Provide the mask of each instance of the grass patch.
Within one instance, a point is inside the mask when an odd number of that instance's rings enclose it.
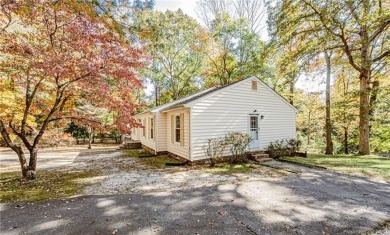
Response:
[[[390,158],[387,158],[374,155],[365,156],[347,155],[332,155],[314,154],[310,154],[307,158],[295,157],[283,157],[282,159],[290,161],[312,165],[316,166],[320,166],[340,172],[349,174],[366,176],[384,179],[385,181],[390,181]]]
[[[98,150],[93,150],[84,152],[80,152],[78,155],[78,157],[89,156],[91,156],[103,154],[109,154],[114,153],[118,150],[112,150],[96,149]]]
[[[158,168],[162,168],[166,167],[166,163],[178,163],[180,162],[176,160],[167,156],[163,155],[160,156],[144,158],[141,158],[142,162],[143,162],[148,165]]]
[[[166,163],[181,163],[177,160],[172,158],[165,155],[153,156],[149,153],[142,149],[138,149],[134,150],[129,150],[123,151],[122,157],[130,157],[139,158],[140,161],[146,165],[151,166],[157,168],[164,168],[166,167]],[[146,158],[141,158],[144,157]]]
[[[153,155],[149,153],[142,149],[135,149],[133,150],[127,150],[123,151],[122,155],[120,156],[125,157],[137,157],[137,158],[146,156],[150,156]]]
[[[245,173],[249,173],[255,168],[252,164],[248,163],[234,164],[229,164],[225,163],[227,164],[220,164],[216,166],[211,168],[207,168],[207,171],[213,173],[226,174]]]
[[[37,201],[51,199],[66,198],[74,195],[81,191],[86,184],[79,181],[98,175],[98,171],[57,171],[41,170],[37,172],[37,180],[27,181],[21,179],[21,172],[9,172],[0,174],[0,201],[3,202],[28,201]]]

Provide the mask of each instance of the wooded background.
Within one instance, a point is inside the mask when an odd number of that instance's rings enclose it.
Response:
[[[18,143],[33,151],[42,139],[43,143],[60,133],[68,133],[77,138],[89,138],[98,133],[115,136],[129,132],[131,128],[140,125],[131,115],[147,108],[163,104],[213,86],[224,86],[251,76],[256,76],[282,95],[300,110],[297,117],[298,138],[303,141],[305,149],[312,152],[369,154],[373,152],[390,152],[390,84],[389,77],[390,33],[390,1],[372,0],[353,1],[283,0],[270,1],[256,0],[198,0],[196,11],[199,19],[194,19],[179,10],[162,12],[154,10],[154,0],[46,1],[19,1],[1,0],[0,21],[0,85],[1,130],[4,144]]]

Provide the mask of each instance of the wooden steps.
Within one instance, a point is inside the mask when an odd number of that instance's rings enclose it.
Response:
[[[126,150],[135,149],[141,149],[142,147],[141,142],[139,141],[130,141],[132,142],[127,142],[120,145],[119,148],[120,149],[128,149]]]
[[[264,151],[253,151],[255,152],[251,152],[251,154],[253,158],[253,160],[255,160],[257,162],[261,163],[266,162],[274,160],[268,156],[270,155],[268,154]]]

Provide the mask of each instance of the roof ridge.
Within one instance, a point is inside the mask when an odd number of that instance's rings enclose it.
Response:
[[[170,106],[178,104],[195,97],[198,96],[202,95],[211,91],[217,90],[219,88],[215,86],[212,87],[208,88],[204,90],[199,91],[195,93],[181,98],[162,105],[160,105],[150,109],[150,111],[157,111],[161,109],[166,108]]]

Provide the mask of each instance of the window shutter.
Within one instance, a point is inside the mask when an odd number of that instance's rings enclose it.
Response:
[[[181,113],[180,116],[180,145],[183,146],[184,146],[184,113]]]
[[[171,143],[174,143],[174,115],[171,115]]]

